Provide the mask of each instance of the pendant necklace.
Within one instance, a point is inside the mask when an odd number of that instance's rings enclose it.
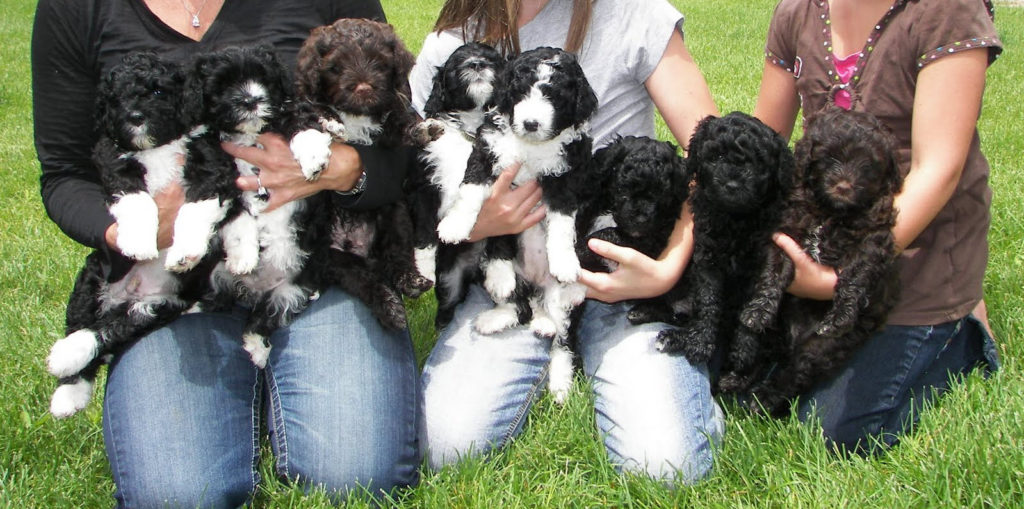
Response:
[[[195,28],[200,28],[201,24],[200,22],[199,15],[205,6],[208,0],[203,0],[203,3],[199,7],[194,13],[190,10],[185,0],[181,0],[182,6],[191,17],[191,26]]]

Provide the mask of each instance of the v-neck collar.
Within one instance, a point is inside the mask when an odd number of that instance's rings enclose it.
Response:
[[[834,85],[845,85],[854,88],[859,81],[868,59],[873,52],[879,38],[895,16],[905,5],[910,0],[896,0],[876,24],[858,53],[850,53],[859,55],[854,70],[847,83],[843,83],[835,67],[834,62],[830,8],[826,0],[815,0],[821,11],[820,18],[823,24],[822,32],[824,37],[823,48],[825,53],[824,58],[827,64],[829,79]]]
[[[221,19],[223,14],[231,2],[231,0],[224,0],[222,6],[206,31],[200,39],[196,40],[173,28],[151,10],[145,2],[141,0],[127,0],[137,9],[139,9],[142,16],[149,20],[162,31],[178,39],[196,44],[201,44],[216,36],[221,29]]]

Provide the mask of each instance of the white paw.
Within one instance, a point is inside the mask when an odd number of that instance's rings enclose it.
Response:
[[[516,287],[516,276],[514,266],[512,260],[491,260],[486,263],[484,270],[485,278],[484,286],[494,301],[506,301],[512,294]]]
[[[423,277],[427,279],[432,283],[436,283],[436,246],[431,246],[427,248],[419,248],[415,249],[414,254],[415,265],[419,274]]]
[[[194,267],[207,253],[214,226],[223,219],[226,211],[226,204],[222,205],[218,199],[213,198],[197,202],[188,202],[181,206],[174,224],[174,236],[172,244],[168,249],[165,264],[166,269],[177,272],[185,272]]]
[[[250,354],[250,358],[254,365],[261,369],[265,367],[268,360],[271,347],[265,344],[263,336],[252,333],[243,335],[243,349]]]
[[[468,239],[471,231],[476,221],[476,216],[470,217],[464,217],[460,215],[450,213],[439,222],[437,230],[439,239],[444,242],[452,244],[462,242]]]
[[[556,343],[552,345],[548,379],[548,387],[556,403],[560,405],[564,403],[572,387],[573,375],[573,357],[571,352],[566,348]]]
[[[84,379],[80,379],[73,384],[63,384],[57,387],[52,396],[49,411],[56,418],[65,418],[70,416],[85,408],[91,398],[92,392],[92,383]]]
[[[257,267],[259,260],[259,245],[245,244],[240,243],[230,248],[225,243],[226,259],[226,267],[232,274],[239,275],[249,274]]]
[[[519,325],[518,316],[514,305],[510,304],[501,304],[491,309],[479,313],[474,321],[474,327],[478,333],[486,335],[494,334]]]
[[[138,260],[147,260],[156,258],[158,254],[157,243],[158,221],[158,209],[152,197],[142,191],[118,197],[114,203],[108,209],[118,224],[117,248],[126,256]]]
[[[530,328],[534,335],[540,338],[551,339],[555,337],[558,332],[558,328],[553,320],[548,316],[537,316],[536,314],[530,323]]]
[[[290,148],[294,157],[299,164],[302,172],[307,181],[315,181],[327,165],[331,155],[330,145],[332,138],[330,134],[313,129],[308,129],[295,135],[290,142]]]
[[[168,249],[165,264],[165,269],[174,272],[184,273],[192,269],[197,265],[204,253],[191,253],[183,248],[176,248],[172,246]]]
[[[562,283],[569,283],[577,281],[580,271],[580,267],[578,259],[574,254],[570,254],[560,253],[549,257],[549,269],[552,276]]]
[[[343,123],[335,120],[321,118],[320,121],[321,127],[326,131],[337,141],[342,142],[346,142],[348,137],[347,134],[347,129]]]
[[[47,370],[54,376],[61,378],[73,375],[79,372],[96,358],[100,344],[96,335],[93,331],[86,329],[81,329],[54,343],[47,359]]]

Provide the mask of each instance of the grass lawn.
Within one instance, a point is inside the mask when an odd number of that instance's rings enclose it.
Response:
[[[388,502],[407,507],[544,507],[548,506],[717,507],[851,507],[1024,506],[1024,308],[1024,137],[1020,85],[1024,80],[1024,9],[999,6],[996,23],[1007,51],[991,69],[980,124],[984,149],[992,165],[993,221],[986,291],[991,320],[1000,344],[1003,369],[986,381],[975,374],[923,415],[918,430],[881,458],[838,460],[827,452],[813,427],[791,420],[772,421],[750,416],[727,406],[727,432],[711,478],[696,486],[670,490],[646,479],[618,475],[608,462],[593,423],[593,406],[583,379],[563,408],[545,396],[533,410],[523,435],[500,453],[424,475],[421,484]],[[0,507],[102,507],[111,505],[113,487],[103,449],[98,403],[73,418],[57,422],[46,413],[54,381],[45,371],[43,359],[63,328],[64,303],[85,249],[63,236],[44,214],[38,192],[38,168],[32,143],[29,42],[35,3],[30,0],[5,0],[0,19],[0,145],[0,339]],[[775,0],[672,0],[687,16],[687,43],[707,78],[720,111],[752,110],[762,64],[763,38]],[[384,0],[389,18],[415,53],[441,6],[441,0]],[[273,480],[268,448],[264,447],[263,483],[254,503],[260,507],[327,507],[330,503],[322,494],[308,493]],[[433,343],[430,298],[422,298],[410,306],[414,337],[421,360]],[[366,506],[368,498],[355,496],[351,505]]]

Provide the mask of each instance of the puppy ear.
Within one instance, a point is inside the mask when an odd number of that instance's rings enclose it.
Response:
[[[331,25],[312,28],[309,36],[299,50],[296,58],[295,81],[295,92],[297,96],[309,99],[316,98],[319,94],[319,77],[321,70],[323,56],[330,47],[327,43],[330,38],[330,34],[334,31]]]
[[[786,140],[772,129],[768,128],[772,135],[776,145],[777,157],[776,181],[781,198],[785,199],[794,187],[795,165],[794,154],[790,149]]]
[[[432,83],[432,89],[424,106],[424,114],[428,117],[433,117],[442,111],[443,105],[448,102],[447,92],[446,91],[447,87],[444,85],[446,74],[444,67],[437,67]]]
[[[713,115],[708,115],[699,121],[691,136],[687,150],[686,164],[692,174],[693,178],[697,180],[698,184],[702,177],[701,173],[704,165],[701,155],[703,147],[709,136],[711,128],[710,124],[719,118]]]
[[[190,125],[202,124],[205,114],[205,84],[213,64],[214,55],[210,54],[200,54],[194,58],[185,77],[182,97],[184,115]]]
[[[394,32],[392,26],[386,25],[391,31],[391,45],[394,61],[394,82],[396,85],[398,95],[404,105],[411,105],[411,88],[409,82],[409,75],[415,63],[415,58],[412,54]]]

